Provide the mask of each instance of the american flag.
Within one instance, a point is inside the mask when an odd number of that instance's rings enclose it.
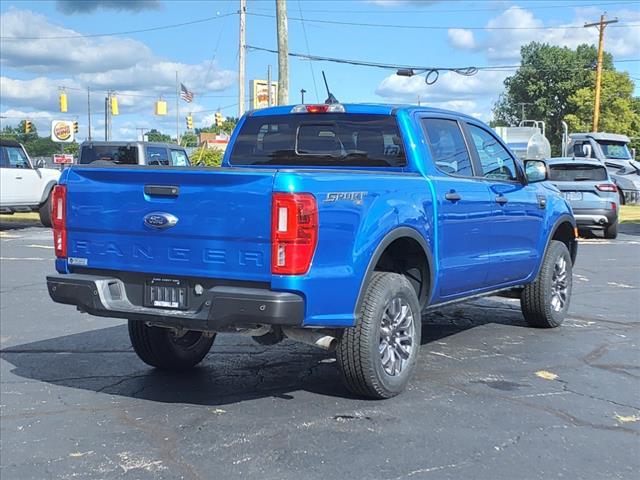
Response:
[[[193,92],[189,91],[185,86],[185,85],[181,83],[180,86],[180,97],[185,101],[189,103],[193,101],[194,96]]]

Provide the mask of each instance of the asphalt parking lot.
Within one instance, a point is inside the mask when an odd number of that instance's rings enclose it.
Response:
[[[91,317],[50,301],[43,277],[53,271],[50,231],[16,223],[0,228],[0,476],[4,479],[182,478],[187,479],[432,479],[638,479],[640,461],[640,225],[625,225],[617,241],[590,238],[581,242],[569,319],[557,330],[526,329],[516,300],[488,298],[434,312],[425,318],[418,372],[406,393],[389,401],[366,401],[350,396],[341,384],[331,354],[289,341],[272,347],[261,346],[244,337],[220,335],[202,367],[180,374],[154,371],[142,363],[131,350],[124,321]]]

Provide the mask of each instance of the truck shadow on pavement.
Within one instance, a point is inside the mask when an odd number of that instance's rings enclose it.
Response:
[[[156,370],[143,364],[131,349],[126,325],[119,325],[10,347],[0,351],[0,357],[14,366],[10,374],[59,386],[107,394],[166,403],[180,403],[212,406],[225,405],[258,398],[271,397],[290,399],[304,391],[325,396],[353,398],[341,382],[333,353],[286,340],[275,346],[260,346],[249,338],[233,335],[218,335],[211,351],[201,365],[189,371],[176,372]],[[430,313],[424,316],[422,342],[425,345],[474,327],[491,323],[499,323],[515,326],[525,326],[518,307],[500,300],[484,299]],[[423,361],[419,361],[418,370],[425,367],[423,346]]]

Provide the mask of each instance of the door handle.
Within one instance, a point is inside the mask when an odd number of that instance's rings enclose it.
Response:
[[[15,179],[23,179],[23,177],[21,176],[16,176]]]
[[[507,203],[508,203],[508,198],[502,195],[498,195],[495,200],[497,204],[504,205]]]
[[[445,199],[452,202],[456,202],[461,200],[462,199],[461,195],[455,192],[456,191],[452,191],[445,194]]]

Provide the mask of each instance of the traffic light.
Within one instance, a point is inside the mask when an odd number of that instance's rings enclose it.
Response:
[[[159,99],[155,104],[155,115],[161,115],[159,116],[167,115],[167,102],[161,99]]]
[[[31,132],[32,130],[32,124],[29,120],[25,120],[24,123],[24,133],[26,134]]]
[[[193,129],[193,119],[191,115],[189,115],[185,117],[186,119],[186,125],[189,130]]]
[[[222,115],[219,111],[215,113],[215,125],[218,127],[222,127],[223,123],[223,120]]]
[[[60,112],[64,113],[67,112],[68,107],[67,102],[67,95],[66,93],[63,89],[60,93],[59,98],[60,108]]]
[[[74,133],[78,133],[79,129],[79,125],[78,121],[74,121],[73,124],[73,129]]]
[[[111,115],[119,115],[118,100],[114,93],[112,94],[110,98],[111,104]]]

